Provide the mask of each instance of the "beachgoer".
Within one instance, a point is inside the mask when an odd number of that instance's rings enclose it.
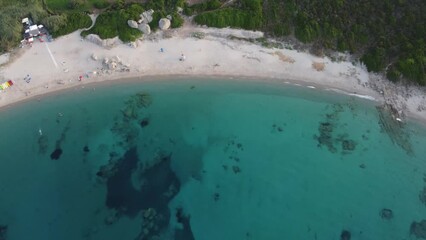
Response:
[[[185,61],[186,57],[182,52],[180,59],[178,60],[182,61]]]
[[[82,76],[79,76],[79,81],[82,81]]]
[[[160,48],[160,52],[164,52],[164,49],[162,48]]]

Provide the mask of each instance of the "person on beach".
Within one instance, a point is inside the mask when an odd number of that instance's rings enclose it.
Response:
[[[186,57],[182,52],[180,59],[179,57],[180,62],[181,61],[185,61]]]
[[[162,48],[160,48],[160,52],[164,52],[164,49]]]

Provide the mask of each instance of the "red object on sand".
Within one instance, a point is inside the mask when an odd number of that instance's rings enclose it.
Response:
[[[13,84],[12,80],[8,80],[9,85],[12,86]]]
[[[82,80],[82,76],[79,76],[79,80],[81,81]]]

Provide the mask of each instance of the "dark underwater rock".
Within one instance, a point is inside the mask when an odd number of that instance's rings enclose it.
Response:
[[[52,160],[58,160],[62,154],[63,152],[61,148],[56,148],[51,154],[50,156]]]
[[[416,238],[421,239],[426,239],[426,220],[422,220],[421,222],[415,222],[415,221],[411,224],[410,229],[410,234],[416,236]]]
[[[90,152],[90,150],[88,146],[86,146],[88,145],[84,146],[83,151],[86,153]]]
[[[355,150],[356,145],[355,141],[351,140],[343,140],[342,143],[342,149],[346,151],[351,151]]]
[[[143,128],[149,125],[150,121],[149,118],[145,118],[141,120],[140,125],[142,128]]]
[[[351,233],[347,230],[343,230],[340,237],[341,240],[350,240],[351,238]]]
[[[380,213],[381,218],[384,219],[389,220],[393,218],[393,211],[391,209],[387,209],[385,208],[381,210]]]
[[[182,208],[178,208],[176,214],[177,222],[182,224],[184,228],[180,229],[176,229],[175,232],[175,240],[195,240],[192,231],[190,224],[190,217],[183,214],[183,210]]]
[[[419,199],[426,207],[426,185],[421,192],[419,194]]]
[[[232,166],[233,172],[236,174],[240,173],[241,171],[240,167],[236,166]]]
[[[176,195],[180,188],[180,183],[174,172],[171,170],[170,165],[171,160],[170,156],[163,157],[158,163],[144,170],[141,175],[144,180],[144,186],[139,190],[135,189],[131,178],[133,173],[137,168],[138,158],[136,148],[131,148],[121,159],[117,161],[114,167],[114,174],[107,179],[107,196],[106,203],[107,207],[116,210],[122,214],[132,217],[136,216],[142,209],[154,208],[157,212],[162,213],[168,209],[168,202]],[[169,193],[170,188],[176,189],[173,193]],[[162,214],[166,217],[170,214]]]
[[[0,240],[6,240],[7,238],[7,234],[8,226],[6,225],[0,225]]]
[[[135,239],[139,240],[143,240],[160,239],[158,236],[159,236],[164,226],[167,226],[169,219],[165,219],[163,215],[161,213],[157,213],[157,211],[153,208],[149,208],[147,209],[142,211],[142,219],[143,217],[142,226],[142,230],[138,237]]]
[[[332,136],[333,130],[333,124],[329,122],[320,122],[320,124],[318,128],[320,135],[318,136],[314,136],[314,138],[318,141],[318,145],[319,147],[323,145],[327,147],[329,151],[333,153],[336,152],[336,148],[334,146],[333,142],[334,140]]]
[[[397,117],[400,118],[398,111],[395,107],[389,104],[386,104],[381,106],[377,106],[376,108],[379,114],[379,124],[383,132],[387,134],[394,144],[400,147],[405,150],[408,155],[412,155],[414,154],[409,133],[404,127],[405,125],[399,121],[396,120]]]

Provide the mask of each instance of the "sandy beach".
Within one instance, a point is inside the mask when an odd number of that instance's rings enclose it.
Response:
[[[81,37],[78,31],[50,42],[40,41],[35,42],[32,47],[24,46],[0,66],[0,77],[2,81],[12,80],[14,85],[0,93],[0,107],[60,90],[71,88],[82,87],[86,84],[126,78],[147,78],[153,76],[173,76],[171,75],[213,77],[267,79],[289,84],[298,84],[313,88],[334,89],[354,95],[392,104],[399,110],[402,116],[411,116],[426,121],[426,103],[424,91],[415,87],[409,88],[395,85],[374,74],[369,74],[361,64],[354,64],[349,61],[349,56],[341,55],[348,60],[336,62],[326,57],[320,58],[307,53],[289,49],[267,48],[244,39],[262,38],[264,33],[240,30],[205,28],[186,24],[182,28],[154,33],[132,44],[125,44],[116,39],[108,40],[109,46],[101,46]]]

